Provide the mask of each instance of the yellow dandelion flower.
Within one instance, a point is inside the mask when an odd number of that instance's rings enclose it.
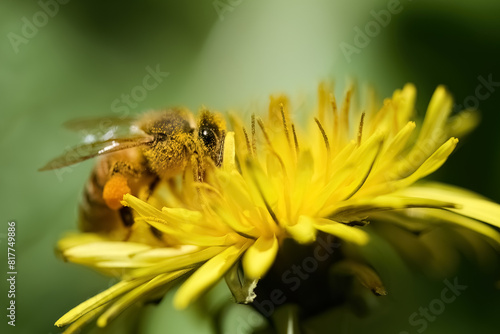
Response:
[[[134,209],[136,223],[150,225],[168,237],[169,246],[127,241],[114,241],[91,234],[74,235],[61,240],[58,247],[66,260],[92,267],[105,273],[121,276],[121,281],[107,290],[75,307],[56,322],[57,327],[69,325],[67,332],[72,332],[95,317],[98,325],[102,327],[133,303],[162,295],[181,278],[186,278],[174,296],[174,304],[179,310],[186,307],[221,279],[225,278],[238,302],[250,303],[256,301],[259,284],[269,278],[271,269],[281,261],[288,262],[294,251],[286,245],[290,240],[305,247],[324,243],[319,237],[330,234],[353,249],[370,243],[370,235],[363,226],[369,223],[380,226],[397,226],[408,230],[430,228],[438,226],[453,226],[462,232],[466,230],[497,248],[500,242],[500,206],[472,193],[449,186],[433,183],[415,183],[440,168],[455,148],[459,140],[452,136],[463,134],[475,125],[477,118],[473,112],[465,111],[457,115],[451,115],[452,99],[443,86],[437,88],[429,104],[423,123],[418,127],[415,122],[415,86],[408,84],[385,100],[381,108],[370,107],[362,112],[351,110],[352,89],[348,91],[339,107],[327,84],[319,86],[319,101],[315,117],[311,117],[299,125],[292,119],[290,102],[284,95],[271,98],[268,115],[262,119],[253,115],[248,125],[235,116],[231,117],[233,130],[225,136],[222,165],[218,168],[209,164],[204,168],[203,182],[193,177],[195,173],[185,172],[182,183],[164,183],[148,203],[130,195],[124,195],[123,204]],[[336,270],[351,272],[364,285],[380,296],[387,293],[374,269],[360,261],[347,257],[336,258]],[[313,248],[315,257],[324,257],[326,251]]]

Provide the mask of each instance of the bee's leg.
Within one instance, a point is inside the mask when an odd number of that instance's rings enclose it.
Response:
[[[193,177],[194,180],[199,182],[203,182],[204,177],[203,168],[203,162],[200,158],[198,154],[195,153],[191,155],[191,162]]]
[[[103,191],[103,198],[106,204],[110,209],[114,210],[118,210],[122,208],[121,202],[124,195],[131,192],[131,190],[128,184],[126,177],[121,174],[113,174],[109,179],[104,186]]]
[[[131,177],[137,177],[141,176],[142,172],[140,171],[144,169],[144,168],[145,167],[140,164],[134,163],[132,163],[128,161],[116,161],[112,166],[110,170],[110,175],[113,176],[117,174],[120,174],[130,178]]]
[[[147,192],[145,197],[147,201],[149,198],[154,192],[159,183],[160,179],[160,177],[159,176],[155,176],[151,183],[149,184]]]
[[[103,194],[103,198],[109,208],[113,210],[118,210],[122,208],[121,202],[125,194],[132,193],[131,186],[128,181],[139,176],[140,176],[140,167],[126,161],[116,161],[110,168],[109,178],[104,185]]]
[[[127,231],[126,235],[123,240],[123,241],[127,241],[130,239],[132,232],[132,227],[134,223],[134,219],[132,211],[130,207],[121,207],[118,211],[120,217],[123,224],[127,229]]]
[[[134,220],[132,212],[130,207],[123,207],[118,210],[118,211],[125,227],[130,227],[134,224]]]
[[[163,241],[162,235],[163,237],[163,232],[162,232],[156,228],[152,226],[150,226],[151,233],[158,239],[162,241]]]
[[[147,192],[145,196],[146,202],[149,198],[154,192],[159,183],[160,179],[160,177],[156,176],[155,177],[149,185]],[[148,227],[150,228],[151,232],[157,239],[162,240],[162,232],[156,228],[152,226]]]
[[[225,131],[222,131],[221,139],[219,141],[219,152],[217,152],[216,159],[214,162],[217,167],[221,167],[222,166],[223,158],[224,146],[225,142],[225,138],[226,134]]]

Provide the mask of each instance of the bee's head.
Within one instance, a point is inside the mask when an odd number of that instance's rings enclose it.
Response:
[[[147,160],[151,170],[163,178],[168,178],[173,175],[177,174],[184,169],[189,160],[189,156],[190,148],[195,129],[195,123],[191,113],[187,109],[177,108],[154,112],[144,116],[140,125],[144,132],[154,137],[154,141],[144,150],[144,155]]]
[[[154,136],[156,140],[163,141],[171,140],[174,137],[179,134],[189,133],[193,133],[195,124],[192,114],[185,108],[172,108],[170,109],[150,112],[145,114],[140,121],[139,126],[146,133]]]
[[[225,122],[221,115],[217,113],[213,113],[207,110],[202,110],[199,117],[197,129],[197,138],[204,156],[209,156],[218,167],[222,162],[222,152],[226,127]]]

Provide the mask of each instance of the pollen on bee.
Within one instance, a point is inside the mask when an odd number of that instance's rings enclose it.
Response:
[[[103,190],[103,198],[109,208],[115,210],[121,208],[121,201],[124,195],[131,192],[131,190],[127,183],[127,179],[122,175],[117,173],[112,176],[106,183]]]

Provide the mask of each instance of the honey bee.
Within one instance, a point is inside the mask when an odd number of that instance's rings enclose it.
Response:
[[[101,126],[107,122],[106,135],[99,140],[93,140],[71,149],[47,163],[40,171],[59,169],[97,156],[98,160],[84,188],[83,197],[79,207],[79,228],[85,232],[102,233],[114,239],[129,239],[134,220],[130,208],[122,206],[120,202],[124,194],[129,193],[136,196],[147,188],[146,194],[151,194],[160,180],[168,180],[183,173],[188,165],[197,165],[197,176],[200,181],[203,177],[203,164],[211,161],[216,166],[221,166],[225,132],[225,123],[222,115],[202,109],[196,121],[192,113],[182,107],[166,110],[149,112],[136,118],[102,118],[68,122],[64,125],[72,130],[87,131],[100,122]],[[160,232],[151,227],[151,233],[161,240]]]

